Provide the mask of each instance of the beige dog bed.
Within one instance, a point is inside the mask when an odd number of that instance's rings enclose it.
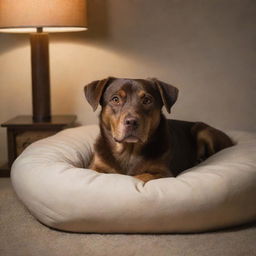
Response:
[[[227,132],[238,144],[218,153],[199,165],[186,171],[175,178],[164,178],[150,181],[146,183],[130,176],[115,174],[102,174],[85,168],[91,156],[95,139],[100,131],[97,125],[67,129],[51,137],[38,141],[27,148],[18,158],[12,167],[11,176],[13,186],[18,196],[34,216],[44,224],[57,229],[76,232],[124,233],[159,232],[194,232],[211,230],[244,223],[256,219],[256,134],[241,132]]]

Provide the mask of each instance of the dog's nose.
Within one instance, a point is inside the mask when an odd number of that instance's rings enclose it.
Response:
[[[124,123],[126,127],[137,128],[139,124],[138,119],[134,117],[127,117],[126,119],[125,117]]]

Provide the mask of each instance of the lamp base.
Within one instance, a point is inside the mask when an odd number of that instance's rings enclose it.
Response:
[[[39,32],[37,33],[33,33],[30,35],[31,53],[32,80],[32,93],[33,115],[33,121],[37,122],[51,121],[51,115],[50,92],[50,83],[49,60],[49,38],[48,33]]]

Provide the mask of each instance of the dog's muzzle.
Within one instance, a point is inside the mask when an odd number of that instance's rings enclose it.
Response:
[[[139,122],[139,118],[132,116],[128,115],[130,116],[125,117],[123,121],[122,128],[122,135],[120,139],[115,138],[115,141],[121,143],[125,142],[128,143],[136,143],[140,141],[141,140],[139,135],[138,134]]]

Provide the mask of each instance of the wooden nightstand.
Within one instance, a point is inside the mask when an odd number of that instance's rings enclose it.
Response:
[[[34,122],[31,116],[18,116],[5,122],[1,126],[7,128],[8,155],[8,163],[0,167],[0,177],[8,177],[10,174],[10,168],[13,162],[21,153],[26,147],[37,140],[45,138],[54,134],[61,130],[74,126],[74,123],[76,119],[76,115],[55,115],[57,116],[52,116],[50,121],[44,122]]]

